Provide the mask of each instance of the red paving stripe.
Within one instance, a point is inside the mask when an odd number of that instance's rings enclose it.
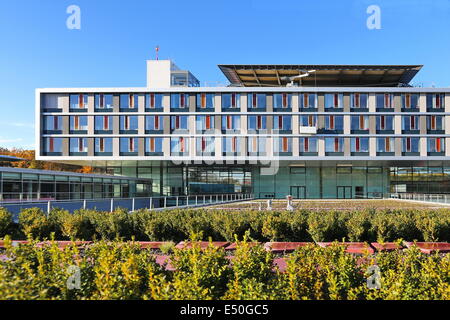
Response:
[[[390,242],[381,244],[382,243],[373,242],[375,243],[371,243],[372,247],[374,247],[376,251],[380,252],[383,251],[390,251],[399,250],[403,248],[402,246],[397,243]]]
[[[286,271],[287,267],[287,263],[285,258],[277,258],[276,260],[275,258],[273,262],[274,266],[274,270],[275,272],[277,268],[280,272],[284,273]]]
[[[415,242],[417,243],[411,242],[404,242],[407,247],[409,248],[413,246],[417,246],[422,253],[429,254],[434,253],[438,251],[441,253],[446,253],[450,252],[450,244],[445,242]]]
[[[205,249],[209,247],[209,246],[211,243],[214,247],[223,248],[227,247],[229,244],[229,242],[211,242],[203,241],[195,244],[200,246],[201,249]],[[187,249],[192,248],[193,244],[192,242],[184,242],[184,241],[177,244],[175,248],[180,249]]]
[[[376,251],[368,244],[363,242],[350,242],[346,243],[326,242],[317,242],[317,245],[324,248],[331,246],[334,244],[336,244],[340,246],[345,246],[346,248],[346,252],[348,253],[359,254],[363,254],[367,253],[372,254]]]
[[[233,243],[231,244],[224,249],[228,251],[235,250],[236,250],[237,244],[235,243]],[[262,244],[258,242],[248,242],[247,245],[251,247],[254,247],[260,245]]]
[[[155,260],[158,265],[165,268],[165,270],[169,271],[173,271],[177,270],[172,266],[170,256],[167,256],[155,255]]]
[[[300,242],[269,242],[264,244],[265,249],[274,253],[289,253],[295,251],[296,249],[310,245],[314,245],[314,243]]]

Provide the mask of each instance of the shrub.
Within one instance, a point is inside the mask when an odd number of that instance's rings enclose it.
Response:
[[[13,223],[13,219],[11,213],[9,212],[4,208],[0,207],[0,238],[2,238],[9,234],[12,230]]]
[[[19,215],[19,225],[23,233],[28,237],[39,239],[49,238],[52,230],[52,225],[51,221],[47,218],[46,214],[40,209],[36,208],[22,210]]]

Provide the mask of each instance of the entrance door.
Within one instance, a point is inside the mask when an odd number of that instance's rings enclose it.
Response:
[[[350,186],[338,186],[337,189],[337,198],[340,199],[352,199],[352,187]]]
[[[291,186],[291,195],[292,195],[294,199],[306,199],[306,187],[302,186]]]
[[[365,198],[364,193],[364,187],[362,186],[358,186],[356,187],[355,188],[355,196],[358,200],[359,199]]]

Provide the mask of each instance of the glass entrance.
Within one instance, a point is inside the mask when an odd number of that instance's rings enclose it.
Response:
[[[352,187],[350,186],[338,186],[337,189],[337,198],[340,199],[352,199]]]
[[[291,186],[290,191],[291,194],[294,199],[306,199],[306,187],[302,186]]]

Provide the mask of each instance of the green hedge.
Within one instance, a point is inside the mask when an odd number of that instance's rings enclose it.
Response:
[[[217,241],[233,241],[236,234],[240,240],[247,231],[254,240],[261,241],[356,241],[393,241],[400,239],[411,241],[450,241],[450,209],[432,210],[403,209],[395,210],[320,211],[301,210],[294,212],[281,211],[277,212],[242,210],[237,211],[217,210],[188,210],[152,211],[143,210],[131,214],[121,208],[112,213],[89,210],[79,210],[72,214],[64,210],[54,209],[48,216],[38,209],[27,209],[20,212],[18,225],[13,223],[11,215],[5,210],[0,208],[0,238],[10,234],[17,239],[26,238],[50,238],[53,232],[57,240],[74,239],[86,240],[99,239],[112,240],[117,239],[147,241],[184,241],[193,233],[203,232],[204,240],[211,238]]]
[[[178,272],[169,272],[156,263],[150,251],[141,250],[136,243],[98,242],[82,251],[73,245],[61,250],[54,244],[38,248],[34,243],[17,246],[8,241],[4,259],[0,260],[0,299],[137,299],[160,300],[265,300],[274,299],[278,300],[325,299],[329,300],[364,299],[441,299],[450,300],[450,255],[442,256],[436,254],[428,256],[420,253],[417,248],[377,255],[376,262],[371,258],[361,261],[344,251],[342,245],[323,248],[312,246],[300,249],[287,258],[287,269],[284,273],[273,271],[272,254],[260,246],[252,247],[245,241],[239,243],[231,267],[223,248],[209,246],[205,251],[194,245],[192,249],[175,250],[172,255],[173,265]],[[377,290],[367,288],[367,280],[370,275],[368,268],[376,263],[380,267],[381,287]],[[70,288],[67,284],[74,266],[79,269],[80,288]]]

